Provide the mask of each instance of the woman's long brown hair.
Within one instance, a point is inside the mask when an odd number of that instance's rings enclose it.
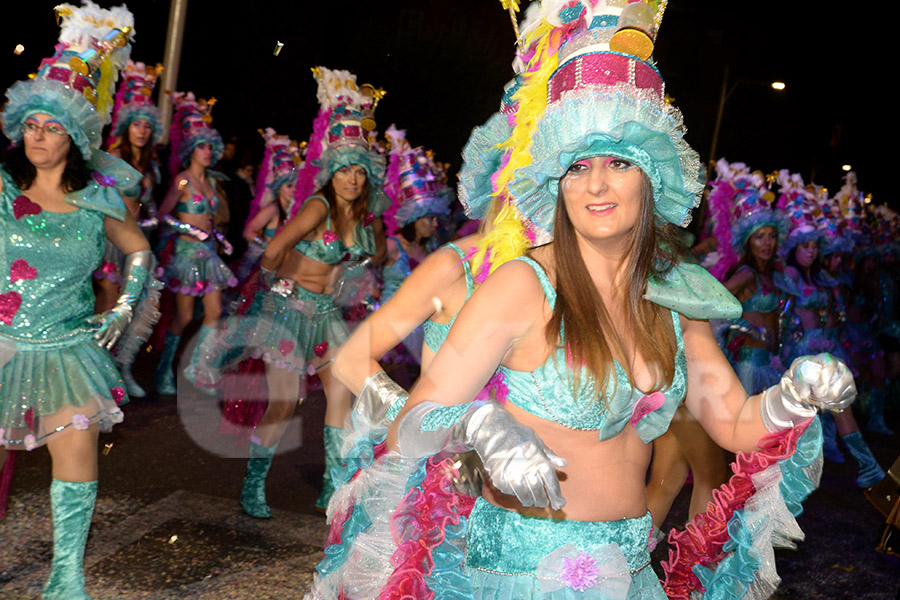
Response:
[[[560,184],[554,229],[554,252],[557,298],[552,316],[545,328],[545,338],[550,346],[564,346],[572,364],[575,397],[582,386],[578,365],[583,365],[590,376],[592,385],[604,408],[610,398],[606,397],[609,382],[616,384],[614,361],[619,361],[633,387],[632,361],[628,356],[578,248],[576,233],[563,202],[563,190]],[[642,172],[642,203],[640,215],[632,234],[625,266],[627,293],[624,329],[633,333],[633,349],[642,356],[655,381],[652,391],[666,389],[673,380],[677,345],[670,311],[643,298],[648,279],[663,270],[659,260],[678,247],[676,237],[666,229],[659,230],[655,223],[653,194],[650,179]],[[565,339],[560,341],[560,330],[565,324]]]

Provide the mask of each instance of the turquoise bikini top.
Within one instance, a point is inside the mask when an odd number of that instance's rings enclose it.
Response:
[[[755,269],[745,265],[738,270],[738,272],[742,271],[746,269],[752,272],[756,281],[757,287],[756,291],[748,298],[742,302],[743,311],[749,313],[768,313],[777,310],[780,304],[781,296],[777,289],[772,289],[764,285]]]
[[[796,307],[805,310],[816,310],[828,307],[830,302],[830,295],[828,289],[820,289],[817,285],[808,283],[801,279],[799,282],[794,280],[783,273],[777,272],[774,275],[774,282],[776,286],[787,294],[796,297]]]
[[[458,312],[448,323],[444,324],[428,320],[424,321],[424,342],[432,351],[437,352],[440,347],[446,339],[449,332],[450,328],[458,315]],[[453,249],[459,256],[464,269],[467,290],[466,301],[471,297],[474,291],[474,280],[472,276],[471,270],[464,251],[453,243],[447,243],[445,247]]]
[[[630,422],[644,443],[648,443],[666,431],[675,412],[685,396],[687,369],[679,315],[675,310],[671,310],[677,345],[673,383],[664,391],[645,395],[631,385],[623,367],[615,361],[615,381],[608,384],[604,400],[598,398],[589,376],[582,377],[577,395],[573,397],[573,382],[566,367],[567,362],[564,349],[560,348],[542,365],[534,371],[516,371],[500,365],[498,372],[504,373],[504,380],[509,390],[508,401],[530,413],[573,429],[597,431],[601,442],[619,434]],[[518,257],[533,268],[538,277],[551,308],[555,306],[556,292],[540,265],[528,257]]]
[[[212,197],[208,198],[200,194],[195,193],[190,179],[186,178],[189,188],[191,197],[189,201],[180,200],[176,205],[174,212],[192,214],[209,214],[218,212],[219,202],[219,198],[215,193],[216,187],[212,176],[207,175],[207,180],[214,192]]]
[[[342,240],[332,229],[330,214],[330,205],[324,197],[316,195],[309,198],[307,202],[313,198],[321,200],[326,206],[326,229],[321,240],[301,240],[296,243],[294,248],[303,255],[316,261],[326,264],[335,264],[345,260],[355,260],[365,255],[374,255],[376,250],[375,243],[375,235],[372,227],[361,222],[357,222],[354,233],[354,245],[346,247]]]

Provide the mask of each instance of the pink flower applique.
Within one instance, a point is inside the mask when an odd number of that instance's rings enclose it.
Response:
[[[35,436],[32,434],[27,434],[23,440],[25,449],[29,451],[33,450],[37,445]]]
[[[19,280],[29,280],[37,277],[37,270],[33,267],[24,259],[17,259],[11,264],[10,271],[10,281],[14,283]]]
[[[5,429],[1,427],[0,428],[0,443],[6,442],[5,441]]]
[[[325,355],[328,350],[329,346],[328,341],[324,341],[314,346],[314,352],[316,356],[320,358]]]
[[[630,420],[631,426],[636,426],[639,421],[646,415],[659,409],[665,402],[665,395],[661,392],[657,391],[650,394],[642,396],[635,404]]]
[[[597,561],[585,551],[574,558],[563,558],[563,565],[560,574],[560,578],[565,585],[577,591],[582,592],[595,585],[600,570],[597,565]]]
[[[327,244],[338,241],[339,238],[336,233],[330,230],[326,230],[323,234],[323,242]]]
[[[82,414],[75,414],[72,418],[72,424],[76,430],[85,430],[89,428],[90,422],[89,418]]]

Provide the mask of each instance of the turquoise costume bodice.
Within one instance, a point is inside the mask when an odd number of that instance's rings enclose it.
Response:
[[[196,214],[212,214],[218,211],[220,201],[216,193],[216,187],[213,176],[207,174],[207,180],[215,194],[210,198],[204,196],[196,193],[189,178],[186,178],[190,192],[190,200],[187,201],[181,200],[177,203],[174,210],[179,213]]]
[[[620,433],[630,421],[643,442],[648,443],[665,432],[675,412],[685,396],[687,368],[679,314],[671,310],[677,345],[673,381],[665,391],[645,395],[631,385],[624,369],[617,361],[614,365],[615,377],[607,386],[603,399],[598,397],[593,379],[585,373],[580,379],[579,390],[573,395],[573,381],[570,376],[564,348],[560,348],[542,365],[533,371],[519,371],[500,366],[498,371],[504,374],[504,380],[509,390],[508,401],[534,415],[573,429],[597,431],[601,441],[609,439]],[[551,309],[555,306],[556,292],[542,268],[530,258],[521,257],[515,260],[522,260],[533,268],[539,279]]]
[[[425,321],[423,325],[424,331],[424,342],[432,351],[437,352],[449,333],[450,328],[458,315],[457,312],[448,323],[444,324],[435,322],[429,319]],[[474,281],[469,263],[463,250],[454,244],[448,242],[445,247],[452,249],[457,253],[460,258],[463,267],[467,290],[466,301],[471,297],[474,291]]]
[[[830,302],[830,297],[828,289],[824,289],[812,283],[808,283],[802,280],[799,282],[777,271],[774,275],[774,282],[777,287],[787,294],[796,297],[796,307],[805,310],[817,310],[828,307]]]
[[[392,237],[399,253],[398,258],[389,266],[384,268],[382,273],[383,279],[383,287],[381,301],[382,304],[388,301],[396,292],[405,279],[411,274],[411,267],[410,258],[399,239]]]
[[[743,311],[750,313],[756,312],[761,313],[768,313],[777,310],[780,304],[782,297],[777,288],[773,289],[763,284],[756,270],[748,266],[744,266],[737,270],[739,272],[746,269],[753,273],[757,286],[756,291],[748,298],[742,302]]]
[[[307,201],[315,198],[321,200],[326,205],[326,230],[322,239],[312,240],[300,240],[295,244],[294,249],[309,258],[325,264],[335,264],[345,260],[356,260],[365,255],[374,255],[376,250],[374,229],[362,222],[357,222],[354,232],[354,244],[348,248],[332,229],[330,214],[330,206],[327,200],[321,196],[311,196]]]
[[[47,350],[79,343],[90,338],[95,329],[85,322],[93,313],[95,299],[92,287],[92,273],[102,258],[106,239],[104,218],[108,216],[121,220],[125,218],[125,205],[115,187],[117,178],[94,173],[94,179],[88,187],[68,194],[64,198],[65,202],[79,209],[62,214],[45,210],[21,193],[10,175],[0,166],[3,189],[0,195],[0,276],[0,336],[12,339],[20,350],[40,349]],[[120,163],[115,171],[120,177],[119,184],[132,185],[139,174],[116,159]]]

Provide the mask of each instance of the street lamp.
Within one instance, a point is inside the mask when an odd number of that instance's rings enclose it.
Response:
[[[783,91],[786,87],[784,82],[777,81],[769,83],[768,82],[738,79],[729,89],[728,84],[729,66],[725,65],[724,69],[721,92],[710,152],[710,163],[714,164],[716,160],[718,141],[725,104],[727,100],[741,83],[764,84],[770,85],[772,89],[779,91]],[[713,173],[711,168],[710,173]]]

